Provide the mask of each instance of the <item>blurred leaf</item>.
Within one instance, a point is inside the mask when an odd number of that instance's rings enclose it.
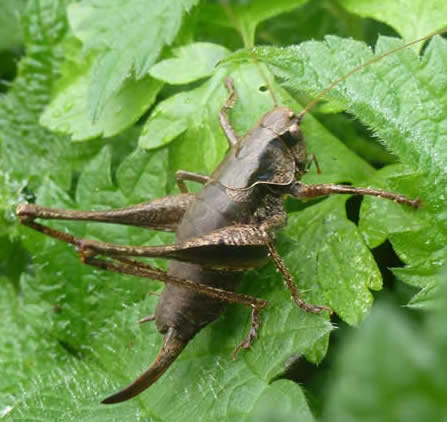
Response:
[[[0,97],[0,172],[6,185],[4,188],[5,194],[2,202],[16,201],[20,190],[26,180],[29,185],[34,186],[50,172],[54,180],[68,188],[71,175],[66,171],[69,166],[65,139],[53,135],[38,124],[39,114],[48,102],[51,89],[54,82],[53,76],[57,71],[61,58],[58,46],[66,31],[66,22],[64,18],[64,9],[61,1],[46,1],[41,4],[37,0],[33,0],[28,3],[24,17],[25,41],[28,47],[26,56],[21,60],[17,77],[6,95]],[[32,166],[22,165],[29,161],[32,156]]]
[[[88,88],[88,113],[94,123],[103,115],[105,107],[111,96],[119,92],[126,80],[130,78],[140,79],[147,75],[149,69],[155,62],[159,56],[163,47],[172,44],[180,28],[184,13],[189,11],[199,0],[184,0],[173,2],[138,0],[127,1],[124,7],[122,2],[117,0],[100,1],[96,0],[85,0],[80,3],[71,5],[69,9],[69,20],[75,34],[79,39],[83,41],[85,50],[99,52],[95,58],[89,75]]]
[[[417,39],[437,30],[442,29],[447,23],[447,19],[445,13],[445,2],[442,0],[418,0],[390,2],[385,5],[382,0],[337,0],[337,3],[352,13],[382,21],[393,27],[396,31],[400,33],[407,42]]]
[[[364,421],[369,422],[406,421],[410,422],[423,420],[438,421],[445,420],[447,416],[447,407],[444,398],[447,393],[447,376],[444,358],[447,345],[447,338],[445,330],[446,302],[444,296],[442,309],[426,318],[426,323],[421,327],[416,325],[404,314],[393,307],[383,304],[375,310],[365,323],[355,332],[344,346],[337,359],[335,372],[331,379],[329,396],[325,408],[325,421]]]
[[[369,44],[376,41],[377,33],[388,35],[390,31],[386,25],[381,23],[363,19],[360,16],[350,13],[335,2],[331,0],[313,0],[305,3],[300,7],[267,20],[258,26],[256,35],[261,44],[266,42],[278,46],[285,46],[293,44],[298,44],[304,41],[313,40],[322,40],[328,34],[346,37],[351,37],[358,40],[363,40]]]
[[[164,60],[152,66],[149,72],[151,76],[158,79],[171,84],[186,84],[205,77],[211,76],[217,63],[229,53],[227,49],[216,44],[206,43],[194,43],[173,50],[173,54],[177,57]]]
[[[23,11],[26,4],[25,0],[3,0],[0,6],[0,50],[13,48],[20,46],[23,42],[23,35],[20,23],[20,16]]]
[[[58,344],[56,340],[47,335],[43,327],[48,324],[52,308],[46,304],[27,305],[22,298],[18,297],[13,285],[6,277],[0,277],[0,312],[2,316],[0,323],[0,331],[2,335],[2,341],[0,345],[0,364],[2,368],[2,375],[0,383],[0,416],[7,415],[17,404],[17,397],[19,393],[29,388],[31,379],[38,378],[40,373],[44,373],[53,369],[56,363],[62,364],[70,359]]]
[[[261,22],[299,7],[306,3],[309,0],[278,0],[273,4],[266,0],[255,0],[249,2],[239,1],[235,1],[227,6],[222,6],[222,4],[209,4],[202,8],[202,20],[206,21],[210,21],[215,24],[230,27],[237,30],[242,38],[245,47],[253,47],[255,35],[257,25]],[[223,5],[230,2],[224,1]]]

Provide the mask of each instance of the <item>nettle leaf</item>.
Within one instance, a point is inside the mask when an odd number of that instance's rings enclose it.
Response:
[[[28,54],[19,62],[17,77],[6,94],[0,98],[0,173],[2,180],[2,206],[8,207],[18,200],[21,188],[26,184],[34,188],[44,176],[51,172],[53,179],[63,186],[68,187],[71,175],[66,170],[70,166],[66,152],[66,140],[50,133],[38,124],[39,114],[47,103],[61,58],[58,46],[66,31],[66,23],[64,19],[64,9],[61,1],[48,1],[41,4],[37,1],[30,1],[27,6],[23,19],[24,36]],[[32,166],[24,166],[31,158],[32,156]]]
[[[291,214],[286,232],[290,243],[286,261],[290,269],[295,275],[301,289],[307,292],[308,301],[315,303],[324,303],[329,305],[342,319],[350,324],[358,324],[370,309],[373,299],[369,289],[380,290],[382,286],[381,274],[372,256],[355,224],[347,220],[345,206],[346,198],[337,197],[328,199],[310,207],[301,212]]]
[[[402,166],[390,166],[378,172],[371,181],[375,186],[407,193],[410,197],[421,197],[423,206],[417,210],[410,210],[385,201],[373,201],[369,198],[364,199],[361,209],[359,226],[370,247],[376,246],[388,237],[400,259],[405,263],[406,267],[393,269],[393,273],[401,280],[422,290],[410,301],[410,306],[429,308],[436,307],[440,281],[439,271],[447,262],[447,222],[445,210],[445,194],[438,195],[433,193],[433,185],[425,175],[416,173]]]
[[[111,97],[104,101],[103,110],[100,116],[93,122],[88,111],[88,88],[92,66],[98,54],[92,54],[89,58],[80,59],[79,54],[79,46],[75,46],[70,53],[70,60],[65,63],[62,68],[62,78],[58,81],[59,89],[57,89],[53,99],[40,118],[40,123],[49,129],[62,134],[71,135],[71,139],[75,141],[83,141],[101,136],[110,137],[119,133],[136,122],[153,103],[163,84],[147,75],[139,80],[128,77]],[[66,52],[70,48],[66,43]]]
[[[29,387],[30,380],[41,372],[51,371],[54,367],[55,363],[62,364],[69,359],[65,352],[55,339],[48,336],[43,328],[48,324],[52,310],[50,306],[43,304],[29,305],[22,298],[18,296],[13,281],[5,277],[0,277],[0,309],[2,317],[0,324],[0,331],[2,335],[2,341],[0,347],[0,364],[2,368],[2,377],[0,385],[0,415],[3,417],[12,411],[17,402],[17,396]]]
[[[447,20],[445,14],[445,3],[441,0],[434,0],[428,2],[423,0],[413,0],[406,2],[404,9],[401,2],[392,2],[384,7],[384,3],[379,0],[337,0],[338,4],[352,13],[358,14],[363,17],[369,17],[386,23],[391,26],[402,35],[405,40],[410,41],[414,40],[440,29],[447,24]]]
[[[81,3],[70,5],[69,10],[69,20],[75,34],[84,44],[85,50],[98,52],[89,76],[88,89],[88,112],[93,122],[101,116],[110,97],[118,92],[127,79],[132,78],[138,80],[146,76],[150,68],[158,58],[164,46],[169,45],[173,42],[180,28],[184,13],[189,11],[199,0],[185,0],[173,2],[168,2],[157,0],[134,0],[123,3],[117,0],[100,1],[96,0],[85,0]]]

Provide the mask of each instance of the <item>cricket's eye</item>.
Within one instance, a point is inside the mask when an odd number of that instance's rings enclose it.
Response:
[[[301,130],[299,126],[296,122],[293,122],[288,128],[287,130],[281,137],[289,147],[293,147],[302,140],[302,135]]]
[[[292,138],[293,137],[295,139],[299,139],[301,136],[301,130],[298,124],[295,121],[289,128],[289,132]]]

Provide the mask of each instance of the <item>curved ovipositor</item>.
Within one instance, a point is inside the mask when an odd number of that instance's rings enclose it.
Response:
[[[140,376],[132,383],[123,389],[101,401],[104,404],[113,404],[122,402],[131,399],[145,390],[160,378],[175,360],[188,343],[179,339],[174,328],[170,328],[164,338],[164,343],[162,348],[151,366]]]

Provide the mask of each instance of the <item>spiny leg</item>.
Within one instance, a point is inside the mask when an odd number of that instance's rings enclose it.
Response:
[[[24,222],[24,224],[51,237],[61,240],[74,245],[80,250],[89,250],[91,255],[147,257],[156,257],[168,259],[175,259],[180,261],[198,264],[217,269],[222,268],[229,270],[242,270],[259,266],[265,263],[266,253],[264,241],[259,228],[252,225],[235,225],[216,230],[205,235],[193,238],[186,241],[167,245],[145,246],[122,245],[88,239],[79,238],[33,221]],[[247,250],[245,254],[241,254],[241,247]]]
[[[115,254],[106,254],[114,247],[121,248],[121,245],[108,244],[90,241],[78,238],[68,233],[62,232],[57,230],[33,221],[29,221],[25,223],[35,230],[57,239],[76,246],[82,262],[107,270],[117,272],[143,277],[146,277],[178,285],[212,297],[216,299],[251,307],[254,306],[261,309],[267,305],[267,301],[249,296],[226,291],[201,284],[193,281],[185,280],[169,275],[164,271],[141,262],[129,259],[119,255],[115,249]],[[177,245],[170,245],[153,247],[161,252],[155,256],[163,256],[162,251],[166,249],[169,250]],[[94,257],[101,254],[111,257],[111,260],[98,259]],[[109,249],[96,248],[97,245],[108,245]],[[154,256],[152,253],[144,256]],[[212,241],[219,242],[219,238]]]
[[[268,301],[256,297],[238,293],[231,292],[205,285],[191,280],[187,280],[169,275],[164,271],[144,263],[119,256],[115,256],[109,260],[100,259],[96,258],[97,252],[88,248],[82,240],[70,234],[59,231],[32,221],[25,223],[30,227],[49,236],[77,246],[81,261],[89,265],[110,271],[158,280],[166,283],[167,282],[183,287],[225,302],[243,305],[252,309],[252,317],[250,330],[246,338],[237,347],[233,353],[233,357],[241,347],[248,348],[256,337],[260,322],[259,312],[268,306]],[[142,318],[141,322],[151,321],[152,317]]]
[[[175,231],[186,210],[194,200],[195,194],[183,193],[182,194],[165,197],[148,202],[128,207],[117,209],[93,211],[69,210],[45,207],[33,204],[22,204],[17,207],[16,213],[22,223],[31,227],[29,223],[36,219],[51,219],[64,220],[93,221],[138,226],[156,230]]]
[[[236,347],[232,353],[233,360],[237,353],[241,348],[248,349],[256,338],[259,329],[261,325],[260,311],[267,307],[269,303],[263,299],[239,293],[227,291],[209,286],[190,280],[180,278],[168,274],[164,271],[141,262],[127,259],[128,258],[116,257],[107,261],[90,256],[89,251],[80,251],[81,259],[86,264],[106,270],[159,280],[159,281],[172,283],[184,288],[203,294],[218,300],[234,304],[239,304],[251,308],[251,322],[249,332],[242,342]],[[149,316],[137,322],[142,323],[154,320],[154,316]]]
[[[224,132],[231,147],[237,144],[239,140],[237,135],[229,120],[228,115],[228,111],[231,109],[235,102],[237,97],[232,79],[228,76],[225,80],[225,85],[228,91],[229,91],[229,95],[224,105],[219,113],[219,120],[222,128]]]
[[[302,309],[307,312],[314,313],[319,313],[322,311],[328,311],[331,315],[333,312],[330,307],[323,305],[314,305],[306,303],[302,298],[301,294],[294,281],[293,278],[284,262],[274,247],[270,237],[266,231],[265,233],[265,242],[271,256],[276,266],[281,273],[291,293],[293,299],[296,305]]]
[[[315,165],[317,174],[321,174],[322,172],[320,167],[315,153],[311,153],[309,157],[306,170],[309,170],[313,162]]]
[[[137,321],[138,324],[146,323],[147,322],[151,322],[155,320],[155,314],[153,314],[148,316],[147,316]]]
[[[139,324],[141,324],[146,322],[150,322],[155,320],[155,314],[153,314],[142,318],[136,322]],[[150,291],[146,293],[146,296],[150,296],[154,295],[156,296],[160,296],[160,293],[152,291]]]
[[[229,291],[209,286],[193,281],[173,276],[162,270],[141,262],[121,257],[115,257],[109,260],[100,259],[90,255],[89,251],[80,250],[81,260],[85,263],[105,270],[158,280],[166,283],[170,283],[186,289],[191,290],[218,300],[234,304],[239,304],[250,308],[254,307],[260,310],[264,309],[268,304],[266,300],[243,294]]]
[[[188,193],[188,190],[185,183],[184,182],[185,180],[192,181],[203,184],[209,183],[210,179],[208,176],[198,173],[191,172],[183,170],[178,170],[176,173],[176,181],[179,188],[182,193]]]
[[[234,361],[238,352],[241,348],[246,349],[250,348],[252,344],[256,338],[261,324],[261,319],[259,313],[259,309],[253,306],[251,317],[251,325],[248,333],[244,340],[237,345],[237,347],[233,350],[232,355]]]
[[[403,195],[397,193],[385,191],[378,189],[355,187],[347,185],[323,184],[319,184],[307,185],[300,182],[295,182],[289,189],[289,193],[294,197],[301,199],[313,198],[335,194],[369,195],[392,200],[392,201],[410,206],[417,209],[421,203],[420,199],[410,199]]]
[[[28,226],[45,234],[76,246],[83,262],[103,269],[142,277],[146,277],[178,285],[226,302],[240,304],[252,308],[252,314],[251,327],[247,336],[234,351],[234,356],[240,348],[248,348],[256,337],[260,324],[259,312],[267,306],[267,301],[249,296],[226,291],[210,287],[190,280],[185,280],[171,276],[160,270],[140,262],[127,259],[122,255],[129,255],[150,257],[157,256],[167,258],[171,257],[189,262],[201,262],[203,253],[210,246],[214,246],[236,248],[240,246],[245,247],[255,247],[256,253],[250,257],[248,265],[244,257],[243,265],[254,266],[259,265],[260,261],[259,251],[263,252],[261,262],[265,260],[265,253],[260,250],[265,247],[262,233],[264,229],[251,225],[244,225],[232,226],[217,230],[206,235],[178,244],[162,246],[148,247],[123,246],[77,238],[67,233],[56,230],[33,221],[26,221]],[[277,215],[272,219],[267,221],[265,227],[279,226],[283,224],[284,216]],[[241,270],[240,263],[229,262],[224,265],[233,264],[234,269]],[[110,257],[110,260],[96,259],[96,255],[104,255]],[[237,254],[229,259],[240,259]],[[218,266],[222,258],[221,253],[219,258]],[[208,257],[203,263],[208,263]]]

